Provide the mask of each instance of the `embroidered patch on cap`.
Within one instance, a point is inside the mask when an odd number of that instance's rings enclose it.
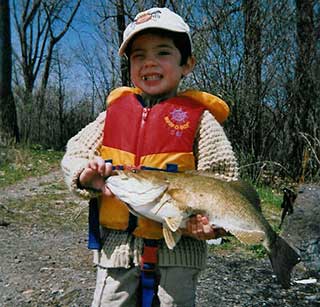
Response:
[[[155,21],[159,19],[160,19],[160,17],[161,11],[159,10],[155,11],[147,11],[143,12],[136,17],[134,21],[135,24],[141,24],[148,21],[152,19]]]

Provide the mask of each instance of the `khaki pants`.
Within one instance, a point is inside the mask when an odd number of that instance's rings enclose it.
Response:
[[[96,285],[92,307],[132,307],[139,306],[137,293],[139,285],[140,271],[140,267],[133,267],[129,269],[119,268],[115,268],[107,269],[98,267]],[[153,307],[159,306],[162,307],[195,307],[195,292],[198,275],[200,271],[196,269],[185,268],[181,267],[161,267],[157,272],[159,280],[159,284],[156,297],[153,302]]]

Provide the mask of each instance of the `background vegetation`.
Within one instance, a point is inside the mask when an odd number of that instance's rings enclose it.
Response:
[[[105,109],[105,98],[114,87],[130,84],[126,61],[116,56],[125,25],[133,19],[137,12],[153,6],[167,6],[182,16],[191,27],[197,66],[193,74],[184,80],[183,86],[207,91],[222,97],[231,108],[231,114],[224,127],[239,159],[241,174],[259,182],[276,183],[278,179],[288,178],[294,182],[315,181],[320,179],[320,134],[319,130],[320,102],[320,5],[318,1],[306,0],[235,0],[195,1],[186,0],[178,1],[142,1],[36,0],[0,0],[0,43],[5,48],[0,48],[0,142],[4,147],[16,142],[29,145],[38,143],[44,148],[63,150],[67,140]]]

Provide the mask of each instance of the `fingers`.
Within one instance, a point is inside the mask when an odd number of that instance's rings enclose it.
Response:
[[[109,188],[105,185],[103,185],[103,187],[101,189],[102,194],[109,197],[114,195]]]
[[[197,215],[190,217],[188,222],[187,223],[187,228],[185,234],[193,237],[200,240],[205,240],[212,239],[216,237],[215,233],[215,229],[209,224],[209,221],[207,217],[200,214],[197,214]]]
[[[197,216],[191,216],[188,221],[187,224],[187,231],[191,234],[192,234],[196,235],[198,232],[199,223],[198,222]]]
[[[91,169],[93,171],[98,174],[102,177],[107,177],[111,175],[112,171],[112,165],[110,162],[106,162],[100,157],[95,157],[95,158],[89,161],[87,168]]]
[[[93,188],[97,190],[101,190],[103,194],[107,196],[111,196],[112,194],[110,190],[105,186],[105,178],[111,175],[112,171],[112,163],[107,163],[100,157],[96,157],[89,161],[87,166],[79,176],[79,181],[82,186],[89,188]]]
[[[193,236],[196,236],[202,232],[201,215],[194,215],[196,216],[191,216],[188,221],[186,227],[187,225],[187,233]]]
[[[208,225],[209,223],[208,218],[199,214],[196,215],[191,217],[188,224],[190,232],[191,232],[194,234],[201,234],[204,230],[204,225]]]
[[[207,216],[198,215],[199,217],[198,218],[203,225],[208,225],[209,224],[209,220]]]
[[[109,177],[111,175],[112,171],[112,164],[110,162],[106,162],[108,163],[105,163],[105,168],[104,177]]]
[[[104,160],[100,157],[95,157],[94,159],[90,160],[87,167],[99,174],[99,175],[103,177],[105,176],[106,164]]]

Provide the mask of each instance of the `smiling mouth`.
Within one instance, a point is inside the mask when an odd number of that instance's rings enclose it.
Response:
[[[154,75],[146,75],[142,76],[142,80],[145,81],[153,81],[162,79],[162,76],[158,74]]]

